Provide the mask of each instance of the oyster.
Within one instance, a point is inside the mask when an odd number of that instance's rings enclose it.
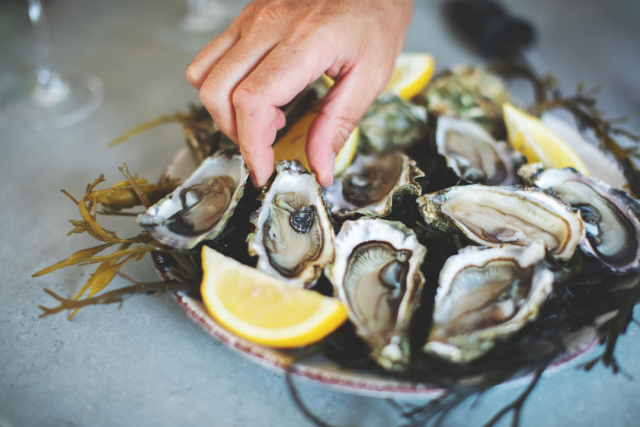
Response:
[[[535,319],[542,304],[553,291],[553,274],[545,265],[545,246],[543,241],[537,240],[524,247],[505,245],[492,248],[468,247],[448,259],[441,271],[434,309],[432,329],[423,351],[436,354],[453,362],[460,363],[468,362],[484,354],[494,346],[497,340],[503,339],[520,329],[529,321]]]
[[[581,243],[582,250],[598,259],[615,273],[623,273],[640,270],[640,203],[621,190],[615,189],[602,182],[585,177],[573,169],[543,169],[541,165],[535,164],[520,169],[519,173],[528,184],[551,190],[576,210],[580,212],[585,225],[586,237]]]
[[[510,187],[491,187],[477,184],[468,186],[454,187],[420,197],[417,201],[422,215],[428,224],[446,232],[458,229],[471,240],[481,245],[493,246],[507,243],[525,247],[537,239],[542,239],[546,247],[554,257],[565,260],[571,257],[580,241],[584,238],[585,232],[583,223],[579,216],[571,210],[570,206],[543,190],[530,188]]]
[[[447,158],[448,165],[455,171],[458,176],[467,181],[489,185],[512,185],[516,183],[517,177],[516,171],[525,161],[525,157],[516,152],[506,142],[497,142],[480,126],[474,122],[442,116],[437,121],[436,143],[438,152]]]
[[[476,122],[495,137],[500,138],[507,133],[502,116],[502,104],[508,102],[509,98],[507,90],[501,79],[496,75],[474,67],[464,66],[459,66],[437,76],[425,89],[424,96],[428,112],[432,112],[438,116],[446,116],[459,118]]]
[[[315,179],[315,175],[311,174],[297,161],[278,161],[276,165],[277,175],[271,184],[262,193],[263,206],[251,216],[257,231],[249,236],[249,253],[259,258],[257,267],[261,270],[283,279],[293,286],[301,287],[313,285],[321,274],[323,268],[330,260],[333,253],[333,242],[334,232],[322,199],[321,190]]]
[[[342,217],[352,216],[358,214],[374,217],[382,217],[391,213],[393,200],[395,196],[405,193],[417,195],[421,194],[421,189],[415,179],[424,176],[423,172],[415,166],[415,162],[399,151],[382,154],[358,155],[354,161],[339,178],[335,179],[331,185],[323,190],[324,196],[330,207],[330,213]]]
[[[355,221],[346,221],[334,242],[335,252],[333,260],[325,269],[325,273],[337,291],[339,297],[346,307],[359,335],[367,342],[376,361],[387,369],[400,369],[408,360],[410,348],[406,338],[409,320],[418,303],[420,290],[424,280],[419,268],[426,253],[426,248],[419,244],[414,233],[401,223],[376,219],[360,219]]]
[[[206,159],[201,165],[187,180],[169,195],[138,216],[138,224],[149,231],[155,239],[164,244],[179,249],[191,249],[201,241],[214,239],[225,227],[243,193],[249,171],[240,155],[231,155],[227,153],[220,153]]]
[[[379,97],[366,112],[359,124],[363,139],[364,149],[369,152],[385,152],[397,149],[405,150],[425,135],[426,131],[426,111],[424,107],[408,104],[395,95],[385,94]]]

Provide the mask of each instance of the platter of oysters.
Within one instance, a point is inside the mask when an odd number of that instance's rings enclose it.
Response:
[[[616,159],[583,137],[574,126],[549,113],[541,120],[512,107],[504,81],[488,71],[462,66],[441,73],[411,100],[383,94],[368,111],[360,125],[360,138],[352,163],[326,188],[321,188],[299,158],[278,161],[274,175],[262,191],[247,188],[248,171],[232,143],[207,119],[184,126],[188,146],[175,157],[165,174],[183,179],[183,185],[138,217],[138,223],[164,244],[188,250],[202,243],[284,281],[291,287],[310,289],[340,299],[350,319],[337,331],[333,349],[297,363],[292,373],[357,393],[380,395],[441,393],[443,385],[483,376],[470,368],[512,357],[520,347],[552,367],[593,347],[604,324],[616,314],[604,307],[576,320],[573,313],[554,327],[547,324],[581,300],[565,296],[586,293],[601,295],[636,286],[640,266],[640,208]],[[298,358],[299,350],[278,349],[256,344],[224,328],[209,314],[198,295],[181,292],[174,295],[186,312],[210,333],[255,360],[270,367],[287,368]],[[506,108],[515,110],[562,140],[565,148],[585,160],[548,159],[543,151],[527,157],[514,141],[531,136],[511,130]],[[317,81],[283,110],[292,123],[320,101],[327,88]],[[161,255],[153,259],[161,276],[167,278]],[[522,365],[506,375],[506,379],[523,375]],[[429,367],[448,367],[440,373],[428,376]],[[353,352],[368,360],[359,366]],[[544,328],[554,328],[553,341]]]
[[[442,396],[453,390],[478,390],[561,364],[604,342],[603,363],[615,365],[612,347],[629,322],[640,284],[640,205],[634,193],[634,169],[602,127],[592,129],[595,141],[548,106],[577,106],[549,89],[550,100],[538,100],[531,106],[514,107],[505,78],[489,70],[461,65],[441,72],[409,97],[383,93],[362,118],[350,157],[328,188],[320,187],[300,150],[283,149],[287,140],[303,145],[306,134],[291,136],[318,107],[330,86],[320,78],[282,109],[288,119],[273,145],[276,156],[275,172],[264,189],[255,189],[248,180],[249,172],[236,146],[220,131],[203,108],[181,123],[187,144],[166,168],[161,186],[167,190],[150,202],[143,194],[146,181],[125,175],[147,209],[136,218],[144,234],[124,240],[96,225],[95,207],[99,204],[117,210],[92,192],[102,177],[93,184],[78,204],[85,222],[76,222],[77,232],[88,231],[107,243],[82,255],[103,262],[94,277],[151,251],[155,267],[167,287],[153,290],[169,290],[188,315],[212,335],[261,364],[354,393],[378,396]],[[344,307],[346,320],[304,347],[262,345],[222,324],[200,293],[202,250],[205,246],[289,289],[317,293]],[[113,244],[121,244],[119,257],[93,257],[96,253]],[[35,275],[78,263],[74,256]],[[82,306],[51,294],[70,309]],[[99,303],[123,301],[106,293]],[[181,289],[190,274],[199,280]],[[586,116],[597,125],[605,124],[597,116]],[[63,310],[42,308],[46,315]],[[149,291],[140,283],[134,292]]]

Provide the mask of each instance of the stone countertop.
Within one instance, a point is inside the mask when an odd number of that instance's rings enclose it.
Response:
[[[193,54],[180,52],[157,42],[153,35],[159,24],[182,14],[186,1],[118,0],[47,0],[55,56],[63,69],[83,69],[99,75],[106,85],[106,101],[96,114],[72,128],[38,133],[0,126],[0,202],[4,222],[0,234],[0,427],[58,426],[313,426],[292,403],[282,374],[254,364],[211,337],[189,319],[169,295],[130,298],[119,311],[116,305],[83,309],[71,323],[62,315],[39,319],[38,305],[50,306],[55,302],[42,291],[46,287],[64,296],[74,295],[88,276],[89,269],[74,268],[31,279],[33,273],[95,242],[87,236],[65,237],[70,228],[67,220],[78,216],[75,206],[58,191],[63,188],[78,196],[102,172],[110,184],[122,179],[118,168],[126,161],[131,171],[153,180],[183,143],[179,125],[166,125],[145,133],[116,148],[106,149],[107,142],[138,123],[181,109],[199,98],[183,76]],[[629,129],[640,133],[640,3],[631,1],[564,0],[524,1],[509,1],[513,14],[529,17],[539,31],[539,53],[568,92],[581,80],[589,87],[601,83],[600,105],[609,117],[629,116]],[[640,417],[640,328],[632,323],[615,353],[623,369],[635,378],[631,381],[598,365],[590,374],[573,368],[597,354],[596,349],[565,367],[545,376],[524,407],[521,426],[636,426]],[[397,411],[384,400],[341,393],[300,380],[302,397],[314,411],[333,425],[393,426],[400,422]],[[416,0],[415,13],[404,50],[433,52],[440,69],[450,64],[481,62],[454,42],[440,18],[438,1]],[[25,1],[9,0],[0,3],[0,84],[7,83],[12,75],[30,69],[32,53]],[[479,426],[523,389],[524,384],[499,386],[486,393],[474,407],[466,401],[446,418],[441,426]],[[149,258],[126,269],[127,273],[144,282],[158,279]],[[127,235],[138,233],[135,224],[122,218],[104,218],[103,225]],[[243,6],[226,0],[237,12]],[[125,285],[124,280],[116,279],[113,287]]]

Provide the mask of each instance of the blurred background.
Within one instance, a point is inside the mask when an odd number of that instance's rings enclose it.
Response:
[[[62,315],[39,320],[38,304],[50,305],[53,301],[41,290],[46,287],[62,295],[74,295],[89,272],[77,268],[32,280],[31,274],[92,243],[88,237],[66,238],[69,218],[75,218],[78,210],[57,190],[64,188],[74,195],[83,194],[85,186],[103,172],[109,185],[122,179],[117,168],[127,161],[130,170],[153,181],[183,143],[179,125],[168,125],[149,131],[114,149],[107,149],[108,142],[132,127],[159,116],[185,109],[199,98],[184,76],[196,49],[219,31],[200,22],[194,38],[184,34],[189,4],[188,0],[43,0],[49,23],[53,56],[60,70],[83,70],[99,77],[104,84],[104,102],[92,115],[71,127],[41,132],[19,128],[10,122],[0,122],[0,200],[4,221],[0,236],[0,426],[176,426],[312,426],[291,402],[282,374],[259,367],[216,341],[189,320],[169,296],[133,298],[125,303],[120,311],[114,306],[85,309],[70,323]],[[640,134],[640,2],[632,0],[514,0],[501,2],[513,15],[530,21],[536,32],[536,66],[555,75],[566,93],[572,93],[579,81],[588,87],[603,86],[597,101],[607,117],[629,117],[628,130]],[[598,350],[543,379],[525,407],[521,426],[615,426],[638,425],[640,389],[640,328],[632,324],[617,350],[619,364],[636,379],[632,381],[598,366],[588,374],[573,368],[596,354]],[[443,19],[441,0],[417,0],[404,51],[432,52],[439,71],[458,63],[482,64],[484,60],[457,41]],[[34,50],[36,43],[25,0],[0,1],[0,90],[38,67]],[[302,396],[314,411],[334,425],[390,426],[400,422],[396,411],[384,400],[348,395],[301,381]],[[510,384],[489,391],[472,410],[470,401],[463,404],[444,421],[442,426],[480,426],[512,399],[523,384]],[[158,279],[148,258],[126,271],[143,282]],[[218,0],[223,9],[225,17],[215,24],[222,27],[243,9],[245,1]],[[119,218],[105,218],[104,225],[127,235],[137,233],[135,223]],[[191,2],[191,7],[204,7],[201,2]],[[515,89],[528,96],[523,86]]]

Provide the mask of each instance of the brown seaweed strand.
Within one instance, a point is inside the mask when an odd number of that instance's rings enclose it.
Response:
[[[175,292],[191,289],[193,287],[180,282],[172,281],[167,281],[163,282],[155,282],[137,283],[133,285],[107,292],[99,296],[79,301],[62,297],[50,290],[45,288],[44,291],[55,299],[60,302],[59,306],[52,308],[48,308],[41,305],[38,307],[44,311],[39,317],[41,318],[58,313],[64,310],[76,309],[91,305],[122,303],[124,299],[130,296],[146,293]]]
[[[187,113],[179,112],[175,114],[162,116],[137,126],[118,137],[109,143],[108,147],[112,148],[131,138],[136,135],[161,125],[171,123],[185,123],[197,119],[197,115],[194,111]]]
[[[615,362],[613,354],[617,340],[621,334],[624,334],[629,324],[633,318],[633,309],[640,294],[640,284],[636,284],[634,288],[627,294],[627,298],[625,298],[621,307],[620,307],[616,316],[612,321],[611,328],[607,337],[605,348],[602,355],[602,362],[607,367],[611,365],[615,370],[616,366],[611,362]]]
[[[285,376],[286,382],[291,396],[299,410],[311,421],[318,427],[336,427],[326,423],[311,411],[304,403],[293,381],[292,375],[295,370],[295,365],[296,363],[321,351],[321,344],[313,345],[304,349],[300,355],[296,356],[294,360],[286,367]]]
[[[512,427],[517,427],[519,426],[521,411],[526,400],[539,381],[545,368],[539,368],[535,371],[533,380],[518,398],[494,415],[483,427],[492,427],[508,413],[508,412],[513,411]]]
[[[128,180],[131,186],[134,190],[146,209],[149,209],[152,205],[147,196],[142,190],[136,181],[136,179],[132,176],[127,167],[126,163],[119,169]]]

